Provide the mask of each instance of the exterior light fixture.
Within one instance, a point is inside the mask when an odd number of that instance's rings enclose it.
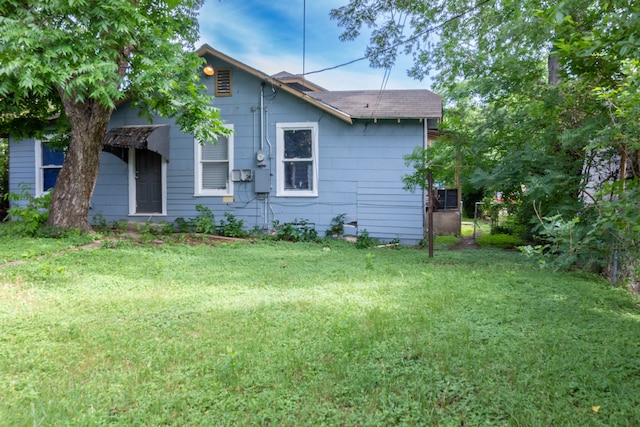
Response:
[[[213,66],[209,64],[207,64],[203,69],[204,74],[208,76],[213,76],[215,71]]]

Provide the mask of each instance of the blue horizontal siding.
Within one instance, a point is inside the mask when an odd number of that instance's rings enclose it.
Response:
[[[10,137],[9,142],[9,193],[19,193],[21,184],[30,187],[30,194],[35,194],[36,179],[35,156],[35,141],[32,139],[16,140]]]
[[[223,120],[234,125],[234,169],[256,169],[254,153],[261,148],[267,150],[272,192],[265,207],[265,201],[256,197],[253,182],[234,182],[234,201],[226,204],[221,197],[194,197],[194,136],[184,134],[172,120],[157,119],[155,123],[170,124],[170,160],[167,166],[167,216],[153,218],[154,221],[173,221],[180,217],[187,219],[197,217],[196,205],[203,205],[210,208],[219,222],[227,211],[243,222],[247,229],[265,224],[271,227],[274,220],[283,223],[304,219],[314,224],[320,235],[330,228],[332,219],[337,215],[346,214],[345,221],[357,221],[359,230],[367,229],[371,237],[386,240],[399,238],[406,243],[417,243],[423,235],[422,191],[410,192],[403,189],[402,176],[412,172],[404,163],[404,156],[423,144],[423,124],[416,121],[381,120],[377,122],[357,120],[351,125],[281,90],[265,86],[264,106],[267,110],[264,141],[260,142],[260,81],[239,69],[233,69],[233,96],[214,99],[214,105],[220,109]],[[276,178],[276,124],[285,122],[317,122],[319,126],[319,197],[301,198],[275,198]],[[146,220],[139,217],[129,217],[128,164],[116,157],[104,152],[92,203],[91,217],[99,214],[109,222],[119,220]],[[10,188],[14,191],[20,181],[35,187],[33,139],[18,143],[10,140]],[[126,102],[114,112],[109,127],[148,123]],[[215,59],[212,64],[219,69],[231,66]],[[213,79],[205,79],[209,93],[213,94]]]

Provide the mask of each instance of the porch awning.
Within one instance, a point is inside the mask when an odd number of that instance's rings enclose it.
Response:
[[[132,125],[113,128],[108,131],[103,142],[104,150],[117,156],[125,161],[129,160],[125,150],[129,148],[140,149],[144,149],[155,152],[159,154],[169,161],[170,146],[169,145],[169,125]]]

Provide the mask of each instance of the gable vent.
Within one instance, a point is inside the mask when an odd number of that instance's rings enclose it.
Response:
[[[215,96],[232,96],[232,76],[231,69],[217,69],[216,72],[216,79]]]

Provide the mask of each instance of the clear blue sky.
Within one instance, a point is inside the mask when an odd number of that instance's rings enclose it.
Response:
[[[296,74],[303,72],[303,28],[304,0],[275,1],[271,0],[206,0],[199,17],[201,39],[199,45],[206,43],[218,50],[252,67],[272,75],[284,70]],[[369,36],[363,36],[354,42],[340,42],[339,37],[341,31],[336,22],[329,18],[330,10],[346,4],[348,0],[306,0],[306,51],[304,66],[306,72],[327,68],[363,57]],[[384,70],[370,68],[367,59],[335,70],[307,76],[309,80],[329,90],[380,89],[384,81]],[[386,85],[386,89],[430,89],[428,81],[418,81],[407,77],[406,70],[411,66],[411,58],[403,56],[393,69]]]

